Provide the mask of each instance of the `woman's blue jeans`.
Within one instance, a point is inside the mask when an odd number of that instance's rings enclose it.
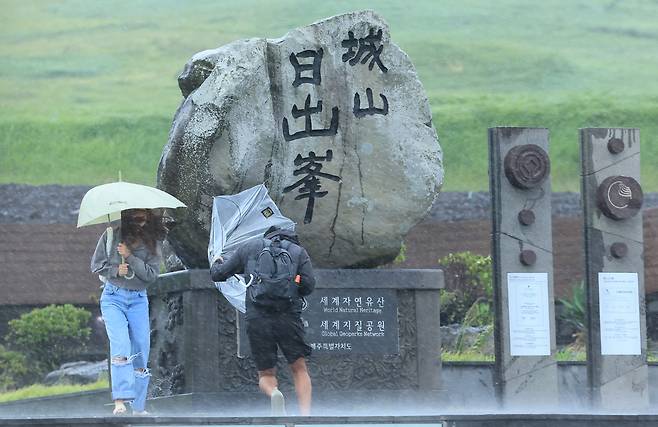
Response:
[[[133,411],[144,411],[150,374],[147,365],[150,348],[150,332],[148,302],[146,290],[135,291],[119,287],[107,282],[104,287],[100,300],[101,311],[110,343],[112,400],[132,401]]]

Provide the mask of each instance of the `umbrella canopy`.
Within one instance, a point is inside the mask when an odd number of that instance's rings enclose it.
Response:
[[[295,223],[281,214],[278,208],[268,194],[267,188],[261,184],[234,195],[214,197],[211,228],[208,251],[208,258],[211,266],[218,257],[231,253],[243,244],[257,238],[262,238],[265,232],[272,226],[284,229],[294,230]],[[251,277],[244,278],[239,276],[232,276],[224,282],[217,282],[216,287],[235,308],[244,313],[245,305],[246,290],[250,283]]]
[[[295,226],[294,222],[281,214],[278,208],[268,194],[268,189],[261,184],[234,195],[218,196],[214,197],[213,201],[212,220],[208,251],[208,258],[211,265],[218,257],[232,252],[245,243],[255,238],[260,238],[272,225],[278,228],[294,230]]]
[[[115,182],[94,187],[87,192],[83,198],[79,210],[77,226],[78,227],[114,221],[121,218],[121,211],[129,209],[147,209],[187,207],[181,201],[167,193],[156,188],[127,182]]]

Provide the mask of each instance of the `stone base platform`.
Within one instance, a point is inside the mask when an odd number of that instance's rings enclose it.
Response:
[[[502,427],[619,427],[631,426],[635,427],[654,426],[658,424],[658,415],[604,414],[539,414],[500,413],[496,414],[466,414],[407,416],[359,416],[315,417],[191,417],[187,416],[167,417],[131,417],[47,418],[30,418],[0,419],[0,426],[50,426],[55,427],[74,426],[78,427],[89,426],[97,427],[138,426],[149,426],[153,425],[177,427],[196,426],[237,426],[244,425],[268,427],[305,427],[318,426],[327,427],[352,425],[362,427],[366,425],[374,427],[385,426],[414,427]]]
[[[143,417],[124,416],[111,417],[112,406],[107,391],[85,392],[66,398],[40,398],[0,405],[0,426],[47,426],[60,427],[69,426],[84,427],[149,426],[153,425],[174,427],[197,426],[239,426],[246,425],[262,427],[332,427],[337,426],[372,427],[387,426],[410,427],[560,427],[590,426],[605,427],[658,426],[658,412],[654,406],[643,412],[587,413],[583,410],[544,412],[536,412],[529,408],[522,411],[498,411],[480,404],[475,398],[471,407],[452,408],[434,399],[430,400],[419,393],[396,391],[376,391],[369,394],[339,391],[319,391],[314,394],[315,403],[312,417],[269,417],[269,401],[259,393],[194,393],[148,400],[147,408],[154,415]],[[288,414],[297,414],[294,393],[290,392],[286,394]]]

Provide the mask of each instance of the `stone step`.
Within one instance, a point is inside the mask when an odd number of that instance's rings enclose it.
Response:
[[[289,427],[320,425],[324,427],[343,426],[360,426],[367,425],[371,427],[389,426],[406,427],[516,427],[552,427],[558,425],[562,427],[637,427],[654,426],[658,424],[658,415],[652,414],[639,415],[629,414],[568,414],[554,413],[540,414],[498,413],[494,414],[453,414],[426,416],[360,417],[212,417],[134,417],[130,416],[120,417],[41,418],[32,418],[0,419],[0,426],[47,426],[56,427],[73,426],[80,427],[147,426],[151,425],[184,427],[191,426],[233,426],[244,425],[268,427],[276,426]]]

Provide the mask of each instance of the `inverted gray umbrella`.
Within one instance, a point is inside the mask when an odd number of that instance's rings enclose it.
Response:
[[[220,256],[225,257],[229,256],[242,245],[254,239],[261,238],[270,227],[274,226],[278,228],[294,230],[295,224],[292,220],[282,215],[278,208],[269,196],[267,188],[261,184],[236,194],[217,196],[213,199],[212,219],[208,251],[208,259],[211,266]],[[235,308],[244,313],[246,289],[249,284],[243,277],[233,276],[226,281],[215,283],[218,289]]]

